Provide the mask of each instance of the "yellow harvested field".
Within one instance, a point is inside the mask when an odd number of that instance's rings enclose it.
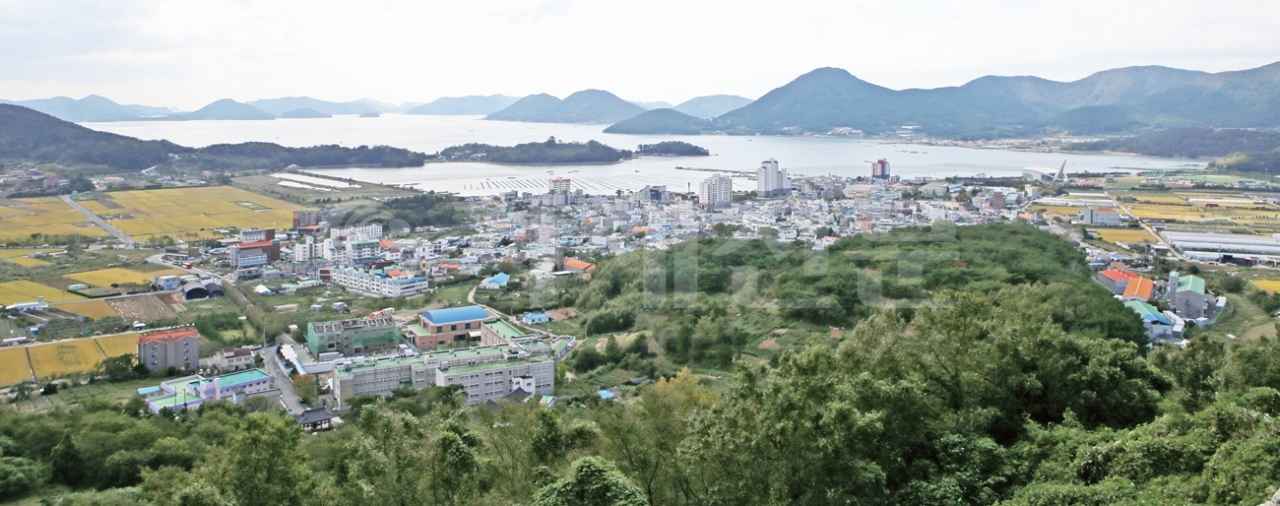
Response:
[[[26,381],[32,380],[25,347],[5,347],[0,349],[0,387],[6,387]]]
[[[144,273],[122,268],[109,268],[66,275],[64,277],[97,287],[109,286],[113,284],[149,284],[155,276],[173,274],[181,275],[187,272],[173,269]]]
[[[1268,280],[1253,280],[1252,284],[1259,289],[1271,293],[1275,293],[1280,292],[1280,280],[1272,279]]]
[[[185,188],[115,192],[106,195],[114,204],[110,212],[118,214],[127,214],[133,218],[112,220],[112,225],[135,237],[144,237],[152,235],[175,235],[210,236],[212,229],[234,227],[243,228],[256,227],[287,226],[292,224],[292,211],[305,208],[291,203],[255,194],[229,186]]]
[[[59,342],[26,346],[31,361],[31,365],[37,378],[46,379],[67,375],[84,373],[93,370],[104,358],[103,354],[91,339],[75,339]]]
[[[26,267],[38,267],[52,265],[51,263],[40,259],[28,257],[14,257],[3,259],[5,261]]]
[[[1116,228],[1107,228],[1103,229],[1092,229],[1102,240],[1112,243],[1157,243],[1156,239],[1144,229]]]
[[[1130,213],[1139,218],[1172,219],[1179,219],[1183,220],[1190,219],[1202,219],[1216,217],[1211,213],[1207,212],[1202,208],[1184,206],[1149,204],[1138,204],[1127,206]]]
[[[137,341],[141,334],[131,332],[123,334],[95,337],[93,339],[105,354],[108,358],[133,353],[137,353]]]
[[[32,234],[59,235],[70,235],[79,234],[91,237],[107,235],[105,231],[95,226],[84,216],[59,199],[51,197],[29,199],[0,199],[0,239],[8,239],[28,237]]]
[[[26,280],[17,280],[0,283],[0,304],[9,305],[21,302],[35,301],[39,296],[44,296],[46,301],[50,303],[85,299],[84,297]]]
[[[58,305],[58,309],[96,319],[117,316],[117,314],[105,300],[87,300],[84,301]]]
[[[28,248],[14,248],[12,249],[0,249],[0,259],[4,259],[29,256],[34,253],[49,253],[63,251],[58,248],[32,249]]]

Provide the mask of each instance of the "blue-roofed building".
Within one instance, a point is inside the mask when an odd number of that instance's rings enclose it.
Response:
[[[503,273],[498,273],[482,281],[478,288],[488,290],[497,290],[505,288],[510,278],[509,274]]]
[[[422,334],[415,333],[414,344],[421,350],[435,350],[438,346],[480,338],[482,322],[491,318],[484,308],[478,305],[432,310],[423,312],[420,317],[422,326],[426,333]]]
[[[522,317],[522,322],[528,325],[533,325],[547,323],[551,321],[551,317],[545,313],[541,313],[525,312]]]
[[[1143,320],[1146,333],[1148,338],[1154,340],[1167,339],[1172,337],[1173,323],[1154,307],[1140,300],[1129,300],[1123,304],[1140,316]]]

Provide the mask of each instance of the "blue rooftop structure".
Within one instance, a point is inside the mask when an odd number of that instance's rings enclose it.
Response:
[[[437,325],[450,324],[459,322],[481,320],[487,319],[488,315],[482,306],[477,305],[461,307],[432,310],[422,312],[422,318],[432,325]]]
[[[503,273],[499,273],[482,281],[481,288],[490,289],[499,289],[506,286],[510,278],[509,274]]]
[[[606,390],[601,390],[597,392],[601,399],[606,400],[614,399],[615,395],[613,392]]]

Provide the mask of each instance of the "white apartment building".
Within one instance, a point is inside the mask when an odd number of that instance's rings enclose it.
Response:
[[[731,177],[716,174],[703,181],[700,185],[699,196],[701,204],[706,207],[721,207],[726,206],[732,203],[733,187],[733,183]]]
[[[321,248],[322,244],[317,244],[313,236],[308,235],[294,243],[294,262],[307,262],[315,258],[324,256]]]
[[[354,264],[370,263],[378,259],[380,251],[380,241],[372,239],[364,240],[349,240],[344,244],[346,252],[345,261]]]
[[[562,177],[556,177],[548,180],[548,186],[549,192],[556,193],[562,193],[567,194],[571,192],[571,179]]]
[[[383,235],[383,226],[379,223],[368,223],[370,224],[357,225],[346,227],[330,229],[330,239],[336,239],[344,237],[349,241],[358,240],[382,239]]]
[[[331,272],[330,282],[351,291],[372,296],[391,298],[402,296],[409,297],[426,293],[430,288],[429,277],[404,269],[392,266],[385,269],[373,269],[367,270],[349,267],[334,268]]]
[[[762,161],[760,166],[757,170],[757,196],[764,197],[778,196],[786,193],[790,187],[790,182],[786,169],[780,169],[777,161],[773,159]]]

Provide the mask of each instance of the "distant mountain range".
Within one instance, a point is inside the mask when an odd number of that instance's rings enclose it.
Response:
[[[135,120],[143,117],[173,114],[175,111],[170,108],[139,105],[122,105],[97,95],[90,95],[79,100],[66,97],[18,101],[0,100],[0,103],[19,105],[46,113],[67,121],[80,122],[101,122]]]
[[[708,119],[716,117],[754,102],[748,98],[732,95],[712,95],[710,96],[696,97],[671,108],[681,113],[699,118]]]
[[[280,118],[297,119],[308,119],[331,118],[332,115],[318,111],[314,109],[304,107],[284,112],[279,115]]]
[[[544,93],[517,98],[501,95],[441,98],[429,103],[390,104],[367,99],[348,102],[330,102],[307,97],[289,97],[240,103],[225,98],[188,114],[165,108],[118,104],[95,94],[78,100],[63,97],[13,102],[72,122],[140,120],[251,119],[348,114],[370,115],[391,112],[415,114],[477,114],[492,120],[563,123],[607,123],[609,132],[641,134],[685,134],[708,133],[793,135],[861,132],[872,135],[896,131],[908,125],[935,137],[986,138],[1068,132],[1083,135],[1138,133],[1173,128],[1280,128],[1280,62],[1254,69],[1213,74],[1158,66],[1129,67],[1103,71],[1073,82],[1058,82],[1030,76],[986,76],[957,87],[894,90],[863,81],[843,69],[823,68],[811,71],[753,101],[743,97],[724,95],[701,96],[672,107],[667,102],[629,102],[603,90],[584,90],[561,99]]]
[[[482,96],[444,97],[408,110],[405,114],[426,115],[487,115],[497,112],[514,104],[520,98],[501,95]]]
[[[825,133],[841,127],[861,130],[869,134],[893,131],[904,125],[917,126],[929,134],[949,137],[1025,135],[1060,129],[1079,134],[1109,134],[1175,127],[1280,127],[1280,62],[1255,69],[1214,74],[1153,66],[1124,68],[1100,72],[1078,81],[1064,83],[1033,77],[983,77],[959,87],[895,91],[860,80],[843,69],[825,68],[814,70],[746,105],[718,116],[703,126],[703,132],[784,134]],[[694,123],[690,117],[665,114],[660,117],[652,114],[617,124],[610,128],[631,133],[687,133]]]
[[[584,90],[572,94],[562,100],[547,94],[541,94],[524,97],[503,110],[488,115],[485,119],[492,120],[557,123],[614,123],[643,113],[647,110],[640,106],[624,100],[609,92],[600,90]]]
[[[121,135],[98,131],[18,105],[0,104],[0,160],[9,161],[55,163],[71,168],[116,171],[139,170],[158,165],[170,164],[184,167],[215,170],[242,169],[277,169],[293,164],[301,166],[371,166],[400,167],[421,166],[431,155],[385,146],[349,148],[333,145],[292,148],[269,143],[255,142],[236,144],[217,144],[198,149],[186,147],[166,141],[145,141]],[[242,108],[248,106],[230,101],[219,101],[203,109],[209,114],[225,112],[255,114]],[[253,108],[260,114],[271,114]]]

